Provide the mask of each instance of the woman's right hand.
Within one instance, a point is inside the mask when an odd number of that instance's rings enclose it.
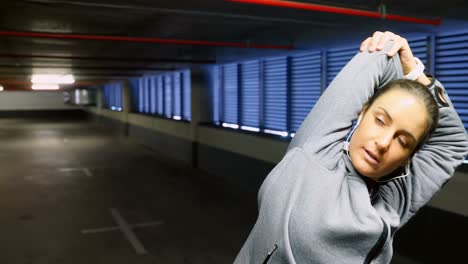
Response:
[[[373,36],[368,38],[361,43],[360,50],[361,52],[367,50],[370,52],[379,51],[384,48],[388,41],[393,41],[393,45],[387,53],[388,56],[391,57],[398,53],[399,53],[401,64],[402,64],[403,74],[406,75],[412,71],[416,66],[416,62],[414,58],[413,54],[407,40],[400,36],[388,31],[384,32],[376,31]],[[424,74],[416,80],[426,85],[430,83],[430,81]]]

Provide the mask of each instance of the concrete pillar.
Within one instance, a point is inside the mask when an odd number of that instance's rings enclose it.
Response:
[[[197,168],[198,158],[198,143],[198,126],[203,123],[211,122],[213,110],[213,105],[210,94],[209,83],[209,77],[208,70],[203,68],[191,69],[191,128],[192,150],[192,166]]]
[[[96,87],[96,106],[98,109],[99,112],[104,106],[104,102],[103,89],[102,87],[98,87],[97,89]]]
[[[129,135],[129,122],[128,124],[129,117],[129,113],[131,113],[132,102],[131,93],[131,88],[130,83],[128,80],[124,80],[126,81],[123,81],[122,92],[122,110],[124,117],[124,134],[127,138]]]
[[[101,121],[101,113],[104,106],[104,102],[103,89],[102,87],[98,86],[95,91],[96,109],[93,115],[93,120],[98,123],[102,122]]]

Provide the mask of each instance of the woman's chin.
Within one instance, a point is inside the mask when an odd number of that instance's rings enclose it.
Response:
[[[378,170],[368,164],[364,161],[358,161],[360,162],[356,162],[356,164],[353,163],[354,168],[363,176],[377,180],[380,176],[380,174]]]

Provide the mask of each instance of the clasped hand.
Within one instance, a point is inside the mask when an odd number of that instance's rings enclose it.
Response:
[[[389,41],[393,41],[393,45],[390,49],[386,54],[390,57],[394,56],[397,52],[399,54],[403,70],[403,74],[407,74],[416,67],[416,63],[412,52],[406,39],[400,36],[388,31],[384,32],[376,31],[371,38],[369,37],[361,43],[360,52],[368,50],[370,52],[378,51],[382,50]]]
[[[388,50],[386,54],[391,57],[398,53],[400,58],[403,74],[406,75],[412,71],[416,66],[416,62],[410,47],[407,40],[400,36],[388,31],[384,32],[376,31],[371,38],[369,37],[361,43],[360,50],[362,52],[367,50],[370,52],[378,51],[382,50],[389,41],[393,41],[392,47]],[[429,78],[423,73],[421,76],[417,78],[417,81],[425,85],[429,85],[431,82]]]

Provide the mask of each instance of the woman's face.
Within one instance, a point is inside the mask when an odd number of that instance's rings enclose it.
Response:
[[[367,109],[363,109],[361,121],[350,141],[349,152],[352,163],[356,170],[361,174],[372,179],[377,180],[383,176],[387,175],[400,167],[405,166],[411,155],[418,144],[428,126],[427,118],[428,116],[426,109],[419,99],[401,89],[395,89],[385,93],[376,99],[371,107]]]

